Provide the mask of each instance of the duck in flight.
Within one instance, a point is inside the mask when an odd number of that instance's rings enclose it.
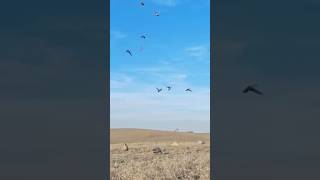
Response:
[[[157,16],[161,15],[160,14],[158,11],[154,11],[154,15]]]
[[[132,56],[132,54],[130,50],[126,50],[127,53],[131,56]]]
[[[192,92],[192,90],[188,88],[189,89],[184,90],[187,91]]]
[[[141,6],[144,6],[145,5],[143,1],[140,2]]]
[[[144,39],[146,39],[146,36],[144,35],[139,36]]]
[[[251,91],[251,92],[261,95],[262,95],[264,94],[260,91],[256,89],[257,85],[250,85],[246,87],[243,91],[243,93],[247,93]]]
[[[162,91],[162,87],[161,89],[156,88],[158,93]]]
[[[172,90],[171,89],[171,86],[167,86],[168,91]]]

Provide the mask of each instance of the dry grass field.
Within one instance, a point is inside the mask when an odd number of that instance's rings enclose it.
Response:
[[[160,131],[136,129],[111,129],[110,165],[111,179],[114,180],[182,180],[210,180],[210,134],[187,133],[179,132]],[[123,142],[127,144],[128,149],[124,148]]]

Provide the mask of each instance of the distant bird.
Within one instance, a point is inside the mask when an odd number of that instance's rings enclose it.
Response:
[[[157,16],[161,15],[160,14],[158,11],[154,11],[154,15]]]
[[[156,88],[158,93],[162,91],[162,87],[161,89]]]
[[[144,35],[139,36],[144,39],[146,39],[146,36]]]
[[[189,89],[184,90],[187,91],[192,92],[192,90],[188,88]]]
[[[168,91],[172,90],[171,89],[171,86],[167,86]]]
[[[257,85],[250,85],[246,87],[243,91],[243,93],[248,93],[250,91],[257,94],[262,95],[264,94],[260,91],[256,89]]]
[[[140,2],[141,6],[144,6],[145,5],[143,1]]]
[[[126,50],[127,53],[131,56],[132,56],[132,54],[130,50]]]

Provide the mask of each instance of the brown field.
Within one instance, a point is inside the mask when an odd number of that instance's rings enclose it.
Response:
[[[150,130],[136,129],[111,129],[110,134],[111,135],[110,160],[110,171],[112,180],[184,180],[210,180],[210,135],[203,133],[188,133]],[[161,149],[162,153],[153,153],[153,148],[158,147]],[[128,146],[128,151],[122,150],[122,143],[126,143]],[[204,144],[197,143],[202,140]]]

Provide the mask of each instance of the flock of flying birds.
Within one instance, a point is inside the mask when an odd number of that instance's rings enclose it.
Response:
[[[264,93],[257,89],[257,87],[259,85],[254,84],[255,85],[248,85],[242,92],[246,94],[247,93],[251,92],[259,95],[264,95],[262,94]],[[134,56],[133,55],[130,49],[127,49],[125,52],[129,54],[130,56]],[[160,12],[158,11],[154,11],[154,16],[160,16]],[[140,4],[143,8],[145,5],[146,4],[142,1],[140,1]],[[162,88],[156,88],[156,89],[159,94],[162,90]],[[141,35],[140,38],[145,39],[147,38],[146,35]],[[193,91],[189,88],[185,89],[186,92],[191,92]],[[168,86],[166,87],[169,92],[172,88],[171,86],[170,86]]]
[[[162,91],[162,88],[156,88],[156,89],[158,93]],[[168,86],[166,87],[168,91],[169,91],[173,88],[170,86]],[[185,91],[191,92],[193,91],[189,88],[185,89]]]
[[[133,54],[131,50],[129,49],[127,49],[126,52],[127,53],[131,56],[133,56]],[[158,11],[154,11],[153,15],[154,13],[154,16],[160,16],[160,12]],[[142,1],[141,0],[140,4],[143,8],[145,5],[146,4]],[[147,38],[146,35],[141,35],[140,38],[145,39]]]
[[[133,54],[131,50],[129,49],[128,48],[125,52],[129,54],[127,55],[133,56]],[[160,16],[160,12],[158,11],[154,11],[154,16]],[[141,34],[140,38],[144,39],[148,38],[146,36],[146,34],[142,35]],[[146,4],[142,1],[141,0],[140,4],[143,8],[145,5]],[[156,89],[159,94],[162,90],[162,88],[156,88]],[[186,92],[191,92],[193,91],[189,88],[185,89]],[[166,87],[169,92],[172,88],[171,86],[170,86],[168,86]]]

